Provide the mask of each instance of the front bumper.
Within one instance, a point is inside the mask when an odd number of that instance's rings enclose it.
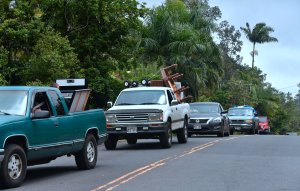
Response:
[[[142,139],[147,138],[153,138],[156,136],[166,132],[167,128],[167,123],[159,123],[157,124],[119,124],[111,125],[113,126],[107,128],[107,134],[110,135],[116,135],[120,137],[126,138],[130,137],[134,137]],[[129,128],[136,128],[136,131],[132,132],[133,131],[129,131]]]
[[[230,129],[236,131],[244,132],[251,131],[253,129],[253,125],[251,124],[230,124]]]
[[[4,149],[0,149],[0,163],[3,161],[4,157]]]
[[[268,126],[260,126],[258,129],[259,132],[269,132],[270,130]]]
[[[210,124],[204,123],[189,123],[188,126],[188,133],[193,134],[216,134],[220,133],[222,129],[221,122],[219,123],[208,123]]]

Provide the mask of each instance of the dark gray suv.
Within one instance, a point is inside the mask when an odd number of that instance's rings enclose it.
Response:
[[[190,121],[188,127],[188,133],[189,137],[193,134],[215,134],[219,136],[219,137],[228,136],[230,135],[229,120],[226,114],[227,112],[228,111],[224,110],[220,103],[214,102],[193,102],[195,103],[190,103]]]

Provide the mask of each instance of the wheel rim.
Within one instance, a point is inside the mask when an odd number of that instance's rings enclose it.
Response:
[[[10,178],[14,179],[18,179],[21,175],[23,166],[22,161],[20,155],[16,154],[14,154],[9,158],[8,167],[8,173],[10,177]]]
[[[87,146],[87,158],[89,162],[93,162],[95,157],[95,149],[94,144],[90,141]]]

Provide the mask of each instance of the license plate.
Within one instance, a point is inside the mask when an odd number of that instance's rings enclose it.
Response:
[[[201,125],[196,125],[195,124],[194,129],[202,129]]]
[[[241,127],[235,127],[236,130],[241,130]]]
[[[133,126],[134,127],[127,127],[127,133],[137,133],[137,127]]]

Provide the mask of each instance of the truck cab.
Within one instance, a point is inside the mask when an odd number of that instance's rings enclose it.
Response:
[[[233,134],[234,132],[235,131],[245,133],[254,134],[257,132],[258,128],[258,119],[257,114],[254,108],[250,106],[236,106],[238,107],[233,107],[228,110],[228,115],[230,122],[230,133]]]

